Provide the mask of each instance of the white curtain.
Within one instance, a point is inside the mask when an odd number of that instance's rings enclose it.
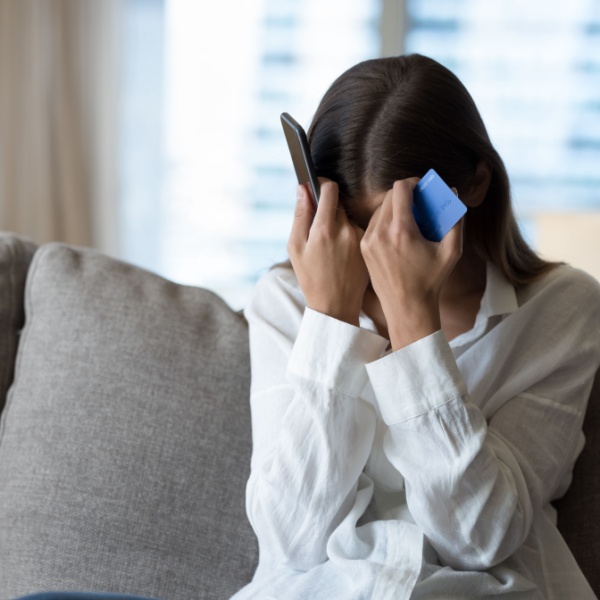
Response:
[[[118,233],[116,229],[118,91],[119,83],[120,0],[0,0],[0,229],[9,230],[29,236],[38,243],[57,240],[74,244],[95,246],[111,254],[118,253]]]

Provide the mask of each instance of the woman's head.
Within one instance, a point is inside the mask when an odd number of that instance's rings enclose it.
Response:
[[[504,164],[492,145],[476,105],[467,90],[453,73],[432,59],[415,54],[364,61],[349,69],[334,82],[321,101],[308,132],[309,143],[317,174],[338,182],[342,202],[351,217],[360,213],[361,201],[392,188],[394,180],[423,176],[431,167],[451,186],[457,188],[459,196],[469,207],[465,228],[466,242],[482,257],[495,263],[517,285],[530,281],[547,269],[546,264],[531,251],[521,237],[511,209],[509,182]]]

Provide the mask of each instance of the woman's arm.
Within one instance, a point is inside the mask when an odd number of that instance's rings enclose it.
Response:
[[[597,282],[553,278],[544,293],[538,293],[492,331],[484,344],[479,344],[468,368],[489,385],[475,403],[470,397],[451,350],[440,329],[439,297],[448,277],[452,274],[455,287],[465,275],[452,273],[461,252],[461,226],[457,226],[438,244],[426,241],[419,233],[412,214],[412,193],[416,180],[397,181],[373,216],[360,244],[373,286],[383,308],[395,353],[367,367],[388,432],[385,448],[390,460],[405,478],[408,504],[414,517],[445,562],[459,569],[484,569],[509,557],[527,539],[534,514],[546,505],[574,462],[585,406],[600,359],[600,299]],[[485,418],[483,410],[485,404],[503,406]]]
[[[442,332],[438,332],[368,366],[368,371],[388,431],[385,447],[391,462],[405,477],[409,509],[445,563],[457,569],[485,569],[507,558],[521,546],[530,532],[533,516],[551,501],[569,475],[576,458],[586,404],[600,357],[600,298],[597,285],[582,285],[575,277],[549,287],[495,328],[488,350],[466,358],[471,369],[479,369],[479,380],[489,382],[486,390],[472,399]]]
[[[398,350],[440,329],[440,293],[462,254],[462,220],[454,226],[440,242],[430,242],[423,237],[413,215],[413,191],[418,181],[415,177],[394,182],[393,189],[388,190],[382,203],[373,213],[361,242],[361,249],[368,271],[372,286],[380,302],[386,320],[392,348]]]
[[[247,511],[259,541],[261,559],[305,570],[326,560],[327,539],[354,504],[359,476],[369,456],[375,429],[374,408],[360,398],[367,379],[365,363],[380,357],[387,342],[378,336],[357,327],[368,275],[360,250],[361,230],[351,223],[338,205],[338,189],[333,182],[322,180],[319,206],[315,214],[303,185],[298,187],[298,201],[288,245],[288,250],[294,271],[271,272],[259,286],[246,313],[250,328],[252,379],[251,402],[254,444],[251,473],[247,491]]]
[[[326,544],[331,533],[353,506],[359,476],[370,453],[375,427],[375,409],[359,397],[367,380],[365,364],[381,357],[388,341],[369,332],[304,307],[303,296],[292,269],[277,269],[270,272],[258,285],[246,312],[250,329],[252,376],[251,402],[253,437],[253,450],[251,474],[247,488],[247,512],[259,541],[261,560],[306,570],[326,559]]]

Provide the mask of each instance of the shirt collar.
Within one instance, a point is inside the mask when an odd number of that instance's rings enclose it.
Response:
[[[486,287],[482,299],[478,317],[488,318],[499,315],[504,315],[509,314],[517,310],[518,305],[515,288],[506,278],[500,270],[492,263],[488,261],[486,272]]]
[[[518,305],[514,286],[509,282],[498,268],[489,261],[486,267],[486,286],[475,321],[473,328],[450,341],[450,345],[455,352],[460,352],[460,348],[480,338],[489,328],[491,319],[496,316],[506,315],[516,311]]]

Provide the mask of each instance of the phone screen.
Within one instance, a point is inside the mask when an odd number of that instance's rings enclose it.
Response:
[[[308,185],[309,190],[315,209],[318,204],[320,192],[320,188],[310,153],[307,137],[303,128],[287,113],[281,113],[281,121],[299,184]]]

